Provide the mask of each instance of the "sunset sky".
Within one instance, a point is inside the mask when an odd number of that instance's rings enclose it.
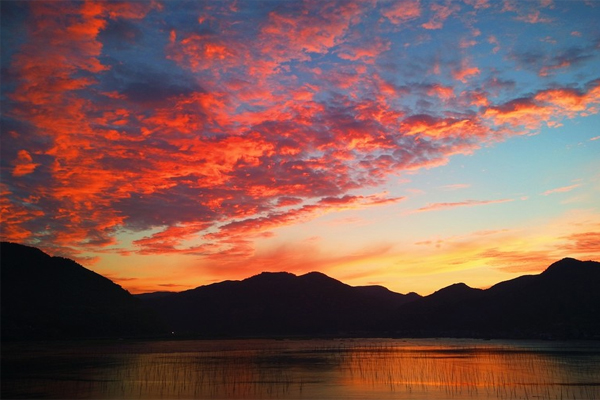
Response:
[[[72,258],[135,293],[162,290],[178,291],[227,279],[243,279],[263,271],[322,272],[351,285],[380,284],[400,293],[415,291],[423,295],[458,281],[480,288],[524,274],[539,273],[551,263],[565,257],[600,260],[600,1],[494,1],[490,0],[408,1],[181,1],[129,2],[1,1],[1,165],[2,239],[38,247],[48,253]]]

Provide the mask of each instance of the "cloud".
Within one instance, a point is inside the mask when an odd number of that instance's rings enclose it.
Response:
[[[488,38],[488,43],[494,45],[494,46],[491,52],[495,54],[499,52],[501,48],[499,41],[495,35],[490,35]]]
[[[414,211],[415,212],[422,212],[435,211],[443,209],[456,208],[456,207],[475,206],[491,204],[502,203],[514,201],[513,199],[499,199],[497,200],[467,200],[459,202],[451,202],[431,203]]]
[[[278,63],[295,59],[307,60],[310,53],[324,54],[336,45],[347,32],[350,26],[360,20],[363,4],[356,2],[328,3],[327,5],[319,4],[318,11],[310,1],[298,6],[291,2],[289,8],[285,8],[280,11],[274,11],[270,13],[266,22],[261,28],[260,40],[264,43],[261,50],[262,54],[273,59]]]
[[[544,77],[557,74],[566,69],[580,67],[596,58],[597,41],[583,45],[569,46],[558,49],[554,48],[547,49],[541,45],[535,49],[519,50],[512,50],[508,56],[517,63],[519,68],[535,71],[539,76]]]
[[[472,186],[469,184],[449,184],[451,185],[446,185],[442,186],[442,189],[447,190],[458,190],[468,188]]]
[[[420,0],[407,0],[403,1],[396,1],[392,2],[389,6],[382,8],[381,14],[385,17],[392,23],[398,25],[410,20],[417,18],[421,16],[421,7]]]
[[[557,261],[544,250],[516,251],[504,251],[493,248],[478,254],[479,259],[488,259],[488,263],[502,271],[514,273],[540,273],[552,263]]]
[[[480,46],[451,47],[461,54],[446,51],[443,27],[451,22],[471,33],[475,15],[495,9],[484,1],[469,1],[466,7],[454,3],[384,2],[341,1],[328,3],[310,2],[268,2],[262,5],[219,2],[186,4],[143,2],[32,2],[18,9],[20,40],[9,34],[3,70],[3,129],[2,148],[3,238],[50,246],[65,255],[85,256],[85,252],[115,249],[120,232],[138,232],[134,250],[142,254],[179,253],[204,256],[250,257],[255,251],[252,238],[267,238],[282,227],[305,222],[328,213],[399,203],[404,197],[380,193],[379,187],[399,175],[446,164],[455,154],[468,154],[489,143],[569,118],[596,113],[600,97],[599,81],[549,86],[538,82],[520,92],[520,82],[500,68],[487,68],[473,52]],[[560,73],[590,62],[591,46],[582,44],[545,56],[550,73]],[[431,204],[418,211],[501,202],[469,200],[465,202]],[[513,51],[511,60],[526,66],[533,53]],[[490,44],[510,48],[499,32]],[[468,6],[470,19],[453,17]],[[436,62],[439,67],[436,74],[426,74]]]
[[[452,15],[460,10],[460,6],[456,3],[448,3],[444,5],[437,3],[431,3],[430,8],[432,15],[429,21],[421,25],[424,28],[428,30],[436,30],[442,28],[446,19]]]
[[[362,43],[359,45],[354,45],[346,44],[340,45],[340,51],[337,56],[343,59],[357,61],[355,60],[366,59],[364,60],[374,59],[384,52],[390,50],[390,42],[379,38],[375,38],[369,42],[371,43]]]
[[[567,250],[576,254],[584,254],[595,255],[599,252],[600,246],[600,232],[581,232],[577,233],[574,233],[563,238],[571,242],[562,246],[563,249]]]
[[[12,174],[13,176],[18,177],[30,174],[34,172],[36,167],[41,164],[34,163],[31,155],[25,150],[19,150],[17,158],[14,162],[14,168]]]
[[[517,20],[532,24],[544,23],[548,23],[553,22],[551,18],[544,17],[542,16],[540,11],[538,10],[532,10],[526,14],[522,14],[516,17]]]
[[[476,9],[484,9],[490,7],[489,0],[464,0],[465,3],[469,5],[470,5]]]
[[[468,64],[463,63],[460,68],[454,70],[452,74],[455,79],[464,83],[466,83],[468,79],[479,75],[481,71],[480,71],[478,67],[473,66],[469,66]]]
[[[569,192],[576,188],[581,186],[582,184],[578,183],[580,184],[576,184],[557,188],[547,190],[541,194],[545,196],[556,193],[562,193]]]
[[[489,107],[483,112],[483,117],[489,119],[496,125],[508,125],[513,128],[523,127],[529,130],[537,130],[544,124],[548,126],[555,126],[561,119],[597,113],[597,105],[600,101],[600,82],[594,81],[589,83],[587,91],[583,91],[570,88],[550,89],[541,90],[534,94],[527,97],[518,98],[497,106]]]
[[[349,249],[340,253],[332,253],[321,246],[319,241],[310,240],[298,241],[300,242],[282,244],[263,250],[254,252],[245,259],[241,259],[237,257],[227,258],[222,257],[218,258],[225,264],[220,266],[213,263],[202,268],[210,275],[220,277],[226,277],[232,274],[242,277],[250,276],[258,271],[283,271],[301,274],[313,271],[328,271],[328,275],[341,280],[347,281],[350,277],[350,271],[357,266],[367,263],[376,263],[394,250],[392,244],[383,242],[374,242],[355,249]],[[371,268],[370,273],[377,272]]]

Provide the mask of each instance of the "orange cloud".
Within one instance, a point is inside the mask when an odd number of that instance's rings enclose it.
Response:
[[[513,127],[523,126],[528,129],[538,129],[543,124],[550,126],[556,125],[561,118],[572,118],[576,116],[593,114],[598,112],[597,106],[600,101],[600,83],[596,82],[589,87],[587,93],[571,89],[557,89],[541,90],[533,96],[514,100],[500,106],[486,108],[483,117],[488,118],[496,125],[508,124]]]
[[[436,96],[443,100],[447,100],[453,98],[454,96],[454,88],[450,86],[446,86],[438,84],[435,84],[428,89],[427,93],[432,96]]]
[[[538,273],[542,271],[552,263],[558,260],[552,258],[546,250],[518,251],[503,251],[496,249],[490,249],[479,254],[480,259],[489,259],[490,264],[505,272],[520,273],[534,272]]]
[[[600,232],[582,232],[569,235],[563,238],[573,242],[561,246],[566,250],[573,252],[577,254],[582,254],[597,255],[600,250]]]
[[[466,83],[471,77],[479,75],[481,71],[478,67],[469,66],[463,63],[461,68],[454,70],[452,73],[453,78],[464,83]]]
[[[435,119],[426,115],[417,115],[404,119],[401,123],[401,127],[406,135],[423,135],[436,138],[451,137],[456,136],[475,137],[479,136],[483,137],[487,134],[487,129],[479,124],[477,120],[463,119],[459,120],[453,119]]]

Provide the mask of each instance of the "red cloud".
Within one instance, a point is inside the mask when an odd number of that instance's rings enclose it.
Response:
[[[176,39],[177,35],[172,31],[172,43],[168,46],[169,57],[179,63],[188,65],[191,69],[199,71],[206,70],[228,68],[235,67],[243,56],[239,53],[241,50],[236,44],[216,38],[210,35],[199,35],[194,33],[178,41]]]
[[[304,60],[308,59],[308,53],[325,53],[336,44],[347,31],[351,24],[358,22],[361,15],[361,3],[345,2],[336,5],[319,3],[319,11],[315,12],[311,2],[306,2],[299,9],[281,12],[274,11],[269,14],[268,21],[262,26],[260,40],[263,41],[262,54],[273,59],[278,63],[294,59]]]
[[[101,40],[116,21],[142,25],[147,14],[170,6],[141,2],[31,2],[24,36],[7,65],[11,78],[6,115],[20,125],[7,139],[7,184],[3,188],[3,235],[11,240],[46,241],[64,253],[113,246],[118,231],[157,231],[135,242],[141,253],[182,251],[205,255],[250,256],[254,251],[250,238],[269,236],[278,227],[309,220],[325,213],[394,203],[402,199],[385,195],[357,196],[356,190],[376,187],[402,171],[444,164],[450,155],[469,152],[511,127],[537,128],[541,123],[597,112],[600,90],[597,81],[584,90],[562,89],[541,90],[527,97],[494,105],[495,87],[456,90],[445,70],[416,84],[424,71],[393,61],[400,48],[390,39],[399,27],[377,26],[369,39],[359,31],[371,21],[389,21],[393,24],[415,23],[422,10],[418,1],[388,3],[379,11],[372,2],[342,2],[338,4],[306,1],[279,3],[251,24],[244,20],[245,13],[224,3],[212,3],[191,18],[194,26],[162,25],[143,40],[157,40],[157,54],[167,54],[156,69],[170,69],[174,75],[143,73],[125,59],[115,61],[111,52]],[[426,28],[439,28],[460,6],[431,4],[432,17]],[[465,62],[449,74],[465,84],[486,72]],[[490,201],[430,204],[431,209],[483,204]],[[475,8],[485,8],[485,2],[470,2]],[[403,81],[403,68],[412,69]]]
[[[391,46],[391,42],[376,38],[367,44],[361,44],[360,46],[344,45],[341,46],[341,50],[337,56],[343,59],[355,61],[361,59],[374,59],[384,52],[389,50]]]
[[[97,39],[98,34],[106,26],[108,18],[141,17],[153,7],[146,4],[33,2],[29,4],[29,39],[13,58],[10,67],[17,80],[16,89],[8,95],[16,103],[10,112],[11,117],[28,121],[49,144],[45,151],[44,158],[52,157],[55,161],[44,169],[52,174],[52,179],[37,189],[37,203],[55,204],[45,212],[28,210],[28,216],[21,215],[18,223],[23,224],[34,218],[41,220],[51,232],[52,239],[48,241],[67,254],[75,250],[66,250],[64,246],[72,246],[76,243],[93,246],[110,244],[113,227],[122,223],[124,219],[109,207],[111,200],[95,197],[95,193],[113,192],[118,199],[119,193],[115,193],[114,186],[125,177],[117,175],[102,168],[99,161],[104,156],[93,149],[100,141],[91,125],[98,121],[97,111],[90,99],[79,97],[80,93],[98,82],[90,74],[101,74],[109,69],[98,60],[103,46]],[[35,175],[36,169],[28,153],[19,152],[14,173],[20,176]],[[5,230],[10,238],[22,238],[26,235],[21,227],[13,225]],[[22,214],[23,206],[13,205],[13,215]],[[18,224],[14,218],[9,218],[10,224]]]
[[[170,226],[159,232],[150,236],[139,239],[133,242],[136,246],[142,247],[140,253],[145,254],[160,254],[180,252],[182,250],[178,248],[185,240],[189,240],[195,237],[197,233],[207,228],[210,225],[188,224],[186,225],[174,226]],[[188,249],[188,253],[198,249]]]
[[[421,11],[420,0],[406,0],[402,1],[395,1],[388,7],[384,8],[380,13],[388,19],[393,23],[397,25],[413,19],[417,18],[421,15]]]
[[[30,174],[34,171],[36,167],[40,165],[33,162],[33,159],[29,153],[25,150],[19,150],[17,159],[14,162],[13,176],[19,177],[25,175]]]

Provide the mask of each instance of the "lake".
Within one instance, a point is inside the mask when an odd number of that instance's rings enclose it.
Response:
[[[353,339],[253,340],[129,341],[99,341],[32,343],[2,343],[2,398],[189,399],[488,399],[600,399],[600,342],[491,341],[458,339]]]

